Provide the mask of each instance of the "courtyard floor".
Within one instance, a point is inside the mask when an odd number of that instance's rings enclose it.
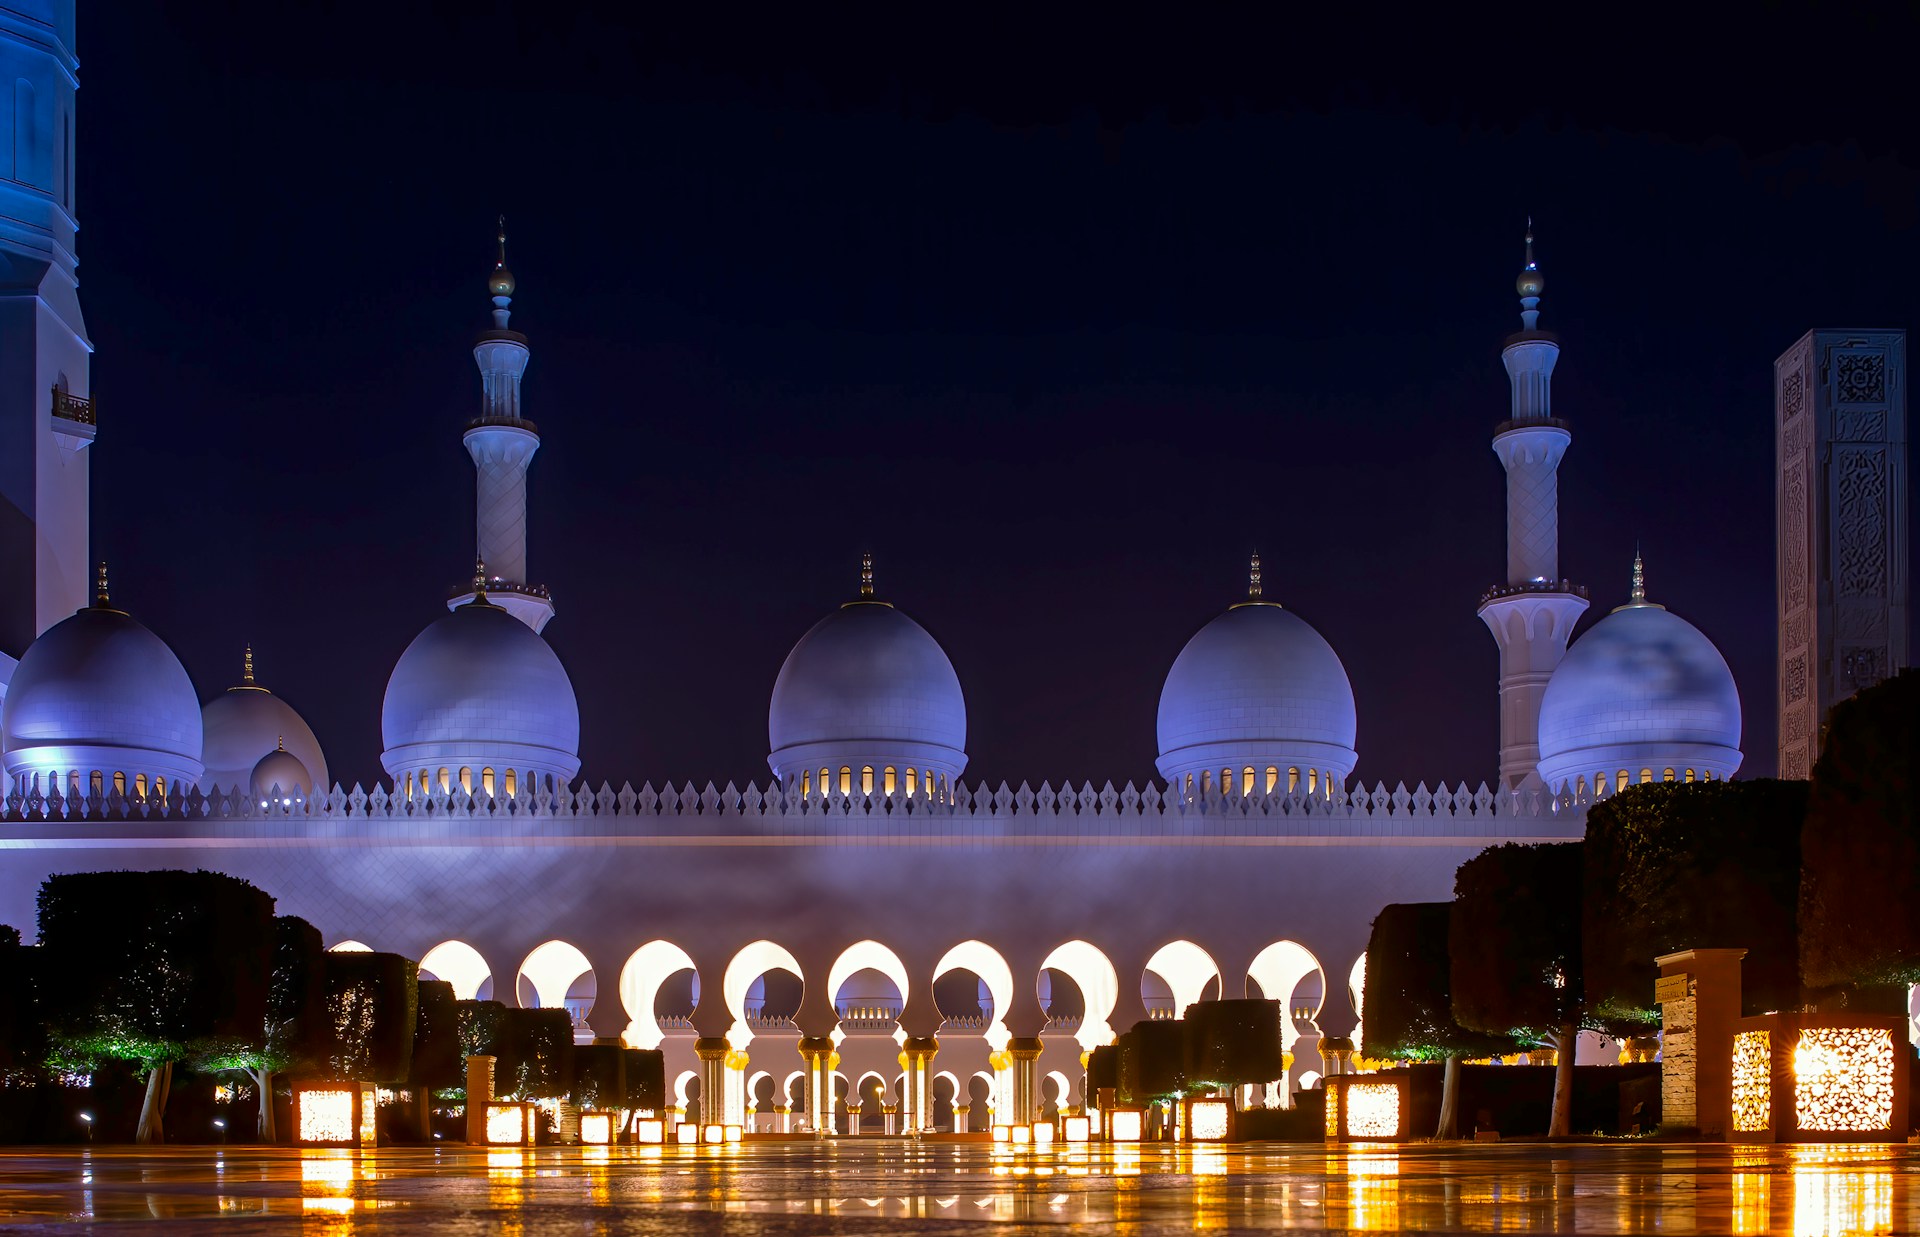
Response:
[[[0,1152],[0,1233],[108,1232],[258,1234],[291,1232],[481,1234],[737,1234],[1043,1232],[1074,1224],[1078,1232],[1143,1234],[1270,1230],[1831,1235],[1920,1231],[1920,1149],[1901,1145],[1783,1149],[1674,1144],[1474,1145],[1325,1149],[1295,1144],[1232,1148],[1102,1147],[1013,1154],[982,1144],[867,1139],[704,1148],[396,1149],[362,1153],[249,1148],[19,1149]]]

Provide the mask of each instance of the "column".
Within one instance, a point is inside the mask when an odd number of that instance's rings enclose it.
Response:
[[[1007,1052],[1011,1060],[1011,1091],[1008,1115],[1002,1119],[1005,1123],[1017,1125],[1031,1125],[1035,1118],[1036,1074],[1036,1063],[1042,1052],[1042,1040],[1037,1037],[1015,1037],[1009,1041]]]
[[[1733,1039],[1741,1016],[1742,992],[1740,965],[1746,949],[1689,949],[1655,958],[1661,974],[1654,994],[1662,1009],[1662,1127],[1696,1130],[1701,1138],[1723,1139],[1731,1126]]]
[[[882,1102],[881,1109],[883,1125],[883,1134],[890,1137],[895,1135],[899,1132],[898,1121],[899,1108],[897,1104]]]
[[[970,1103],[956,1103],[953,1108],[953,1133],[958,1134],[964,1134],[969,1132]]]
[[[847,1105],[848,1125],[847,1134],[851,1137],[859,1137],[861,1133],[861,1116],[864,1104],[856,1100],[850,1100]]]
[[[797,1047],[806,1064],[806,1083],[807,1117],[812,1130],[817,1136],[835,1133],[833,1072],[839,1061],[831,1038],[806,1036],[798,1040]]]
[[[939,1048],[937,1039],[930,1037],[910,1037],[904,1043],[899,1060],[905,1072],[904,1130],[912,1135],[933,1127],[931,1093],[932,1065]]]
[[[701,1125],[726,1124],[727,1057],[732,1048],[725,1038],[700,1037],[695,1043],[695,1051],[700,1063],[701,1101]]]

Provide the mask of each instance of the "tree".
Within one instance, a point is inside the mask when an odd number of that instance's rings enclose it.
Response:
[[[1440,1061],[1444,1062],[1441,1108],[1435,1138],[1458,1138],[1458,1081],[1460,1060],[1506,1053],[1515,1047],[1511,1036],[1469,1029],[1454,1019],[1449,945],[1452,903],[1418,903],[1386,905],[1374,922],[1366,953],[1367,972],[1361,1010],[1368,1055],[1401,1061]]]
[[[507,1008],[503,1014],[502,1049],[496,1064],[496,1094],[508,1100],[564,1099],[569,1087],[573,1048],[573,1023],[568,1010],[557,1008]]]
[[[1280,1001],[1257,999],[1228,999],[1198,1002],[1186,1008],[1183,1019],[1187,1062],[1186,1072],[1193,1085],[1220,1089],[1271,1081],[1285,1074],[1283,1017]]]
[[[458,1005],[451,982],[420,979],[417,983],[417,1012],[407,1085],[413,1092],[414,1136],[423,1141],[431,1141],[431,1099],[434,1092],[463,1088],[465,1081],[464,1059],[460,1035]]]
[[[306,1062],[318,1046],[325,1022],[323,968],[325,955],[319,931],[302,918],[282,915],[274,920],[274,944],[265,1013],[259,1033],[248,1039],[209,1042],[196,1056],[196,1067],[213,1072],[242,1072],[254,1083],[259,1099],[255,1135],[266,1144],[276,1141],[273,1086],[276,1076]]]
[[[1809,799],[1806,782],[1757,780],[1641,784],[1594,804],[1588,814],[1583,854],[1582,966],[1587,1006],[1599,1017],[1657,1024],[1660,1015],[1653,998],[1657,956],[1690,948],[1745,947],[1748,951],[1742,967],[1743,992],[1749,1012],[1798,1008],[1802,1001],[1799,973],[1798,914],[1802,829]]]
[[[625,1107],[626,1092],[623,1055],[626,1050],[616,1044],[575,1047],[572,1080],[568,1091],[570,1102],[582,1110],[609,1110]]]
[[[456,1002],[456,1019],[463,1069],[461,1088],[464,1099],[472,1103],[476,1097],[466,1093],[464,1074],[465,1059],[477,1056],[493,1058],[495,1063],[494,1095],[501,1095],[501,1060],[507,1049],[507,1008],[502,1002],[467,999]]]
[[[46,879],[38,894],[38,920],[47,973],[61,978],[44,989],[53,1062],[58,1068],[86,1072],[108,1060],[131,1060],[145,1073],[147,1085],[136,1137],[141,1143],[164,1142],[164,1113],[174,1065],[211,1044],[246,1040],[259,1035],[265,1019],[275,940],[272,897],[243,881],[209,871],[67,873]]]
[[[412,1056],[418,1009],[418,964],[395,953],[357,952],[327,952],[324,967],[326,1033],[319,1069],[325,1079],[372,1083],[394,1087],[405,1085]]]
[[[1123,1099],[1129,1103],[1142,1103],[1183,1096],[1189,1088],[1185,1026],[1176,1020],[1150,1020],[1139,1021],[1118,1040],[1120,1087]]]
[[[658,1112],[665,1106],[666,1089],[663,1053],[657,1049],[628,1049],[622,1049],[624,1100],[622,1107],[630,1111],[643,1110]]]
[[[1553,1047],[1558,1055],[1549,1137],[1570,1135],[1573,1070],[1577,1033],[1587,1022],[1581,971],[1581,843],[1526,845],[1507,843],[1486,849],[1458,869],[1449,925],[1449,981],[1454,1019],[1463,1027]]]
[[[1813,772],[1809,803],[1801,840],[1800,961],[1803,980],[1810,986],[1867,988],[1920,983],[1920,902],[1913,895],[1914,873],[1920,870],[1920,804],[1913,787],[1914,762],[1920,759],[1920,671],[1906,670],[1835,705],[1829,714],[1824,746]]]
[[[6,995],[0,1003],[0,1088],[31,1086],[44,1079],[49,1048],[43,1023],[39,989],[41,949],[21,944],[17,929],[0,924],[0,992]]]

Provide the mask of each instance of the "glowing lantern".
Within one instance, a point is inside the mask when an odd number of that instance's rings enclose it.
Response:
[[[1327,1134],[1330,1139],[1358,1141],[1398,1141],[1407,1138],[1408,1104],[1407,1087],[1408,1075],[1401,1073],[1326,1078]]]
[[[659,1145],[665,1143],[665,1122],[663,1118],[639,1118],[634,1121],[635,1141],[640,1144]]]
[[[1109,1140],[1118,1143],[1137,1143],[1142,1140],[1144,1127],[1144,1111],[1137,1108],[1115,1108],[1108,1113],[1106,1119]]]
[[[1908,1060],[1906,1020],[1896,1016],[1797,1014],[1772,1014],[1740,1020],[1730,1059],[1733,1142],[1834,1142],[1887,1141],[1906,1131]]]
[[[297,1082],[292,1086],[293,1121],[296,1141],[302,1145],[325,1146],[372,1146],[375,1142],[374,1120],[377,1110],[372,1086],[348,1082]]]
[[[1187,1111],[1185,1126],[1188,1140],[1194,1142],[1226,1142],[1232,1137],[1234,1108],[1229,1098],[1191,1098],[1186,1101]]]
[[[1066,1117],[1062,1124],[1064,1141],[1069,1144],[1083,1144],[1089,1142],[1094,1131],[1091,1120],[1087,1115]]]
[[[579,1139],[582,1144],[600,1146],[612,1144],[615,1140],[615,1113],[603,1111],[583,1111],[579,1117]]]

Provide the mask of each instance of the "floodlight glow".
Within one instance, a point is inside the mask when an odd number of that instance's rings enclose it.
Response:
[[[1345,1087],[1347,1111],[1345,1125],[1348,1136],[1359,1138],[1394,1138],[1400,1134],[1401,1102],[1401,1087],[1391,1083],[1362,1083]]]
[[[614,1141],[614,1114],[607,1112],[583,1112],[579,1119],[579,1139],[585,1145],[602,1146],[610,1144]]]
[[[1736,1133],[1760,1132],[1769,1129],[1771,1118],[1771,1037],[1768,1029],[1737,1033],[1734,1042],[1732,1069],[1732,1108],[1733,1128]]]
[[[665,1143],[665,1120],[661,1118],[638,1118],[634,1123],[636,1141],[641,1144],[659,1145]]]
[[[724,1141],[729,1144],[737,1144],[743,1142],[744,1127],[735,1123],[724,1126]]]
[[[1011,1126],[997,1124],[991,1127],[992,1141],[997,1144],[1009,1143],[1011,1139]]]
[[[1011,1127],[1010,1132],[1010,1141],[1013,1146],[1018,1147],[1029,1146],[1032,1141],[1032,1128],[1024,1124],[1018,1124]]]
[[[675,1127],[675,1142],[681,1146],[696,1145],[699,1140],[699,1128],[691,1123],[683,1123]]]
[[[494,1145],[523,1145],[527,1140],[527,1115],[524,1107],[518,1103],[488,1104],[485,1129],[487,1142]]]
[[[1892,1127],[1895,1062],[1892,1033],[1886,1029],[1815,1027],[1803,1029],[1793,1055],[1797,1129],[1820,1132],[1871,1132],[1888,1130]]]
[[[1055,1125],[1051,1122],[1037,1122],[1031,1127],[1032,1142],[1035,1147],[1050,1147],[1055,1139]]]
[[[302,1090],[295,1093],[298,1113],[295,1123],[301,1143],[351,1143],[355,1141],[354,1108],[354,1093],[350,1090]]]
[[[1063,1133],[1064,1141],[1070,1144],[1089,1143],[1093,1133],[1092,1121],[1088,1116],[1068,1116],[1063,1122]]]
[[[702,1142],[709,1145],[716,1145],[725,1142],[725,1127],[718,1124],[708,1124],[702,1128]]]
[[[1136,1109],[1114,1109],[1107,1118],[1110,1140],[1117,1143],[1138,1143],[1142,1140],[1144,1121],[1143,1111]]]
[[[1223,1141],[1228,1137],[1231,1117],[1231,1103],[1222,1099],[1196,1100],[1189,1105],[1188,1124],[1188,1136],[1190,1141],[1201,1142],[1214,1142]]]

